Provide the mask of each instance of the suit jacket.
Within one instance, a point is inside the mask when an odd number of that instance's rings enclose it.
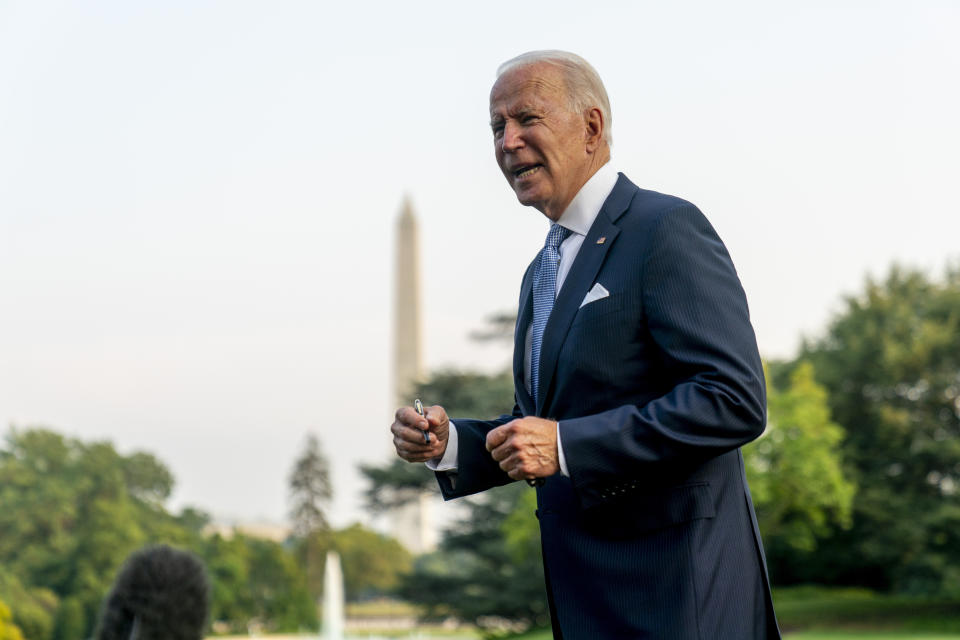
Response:
[[[456,419],[459,441],[457,474],[437,473],[446,500],[510,482],[484,448],[486,432],[519,416],[537,415],[557,420],[570,478],[557,474],[537,489],[542,548],[555,636],[568,640],[648,638],[667,640],[742,640],[779,638],[771,600],[763,552],[739,447],[759,436],[765,425],[765,389],[763,373],[742,287],[725,247],[701,212],[687,201],[635,187],[622,173],[585,239],[558,296],[543,335],[540,370],[542,397],[536,407],[523,382],[524,337],[532,316],[532,264],[523,278],[515,337],[514,368],[516,405],[513,414],[489,421]],[[611,295],[580,306],[593,284],[601,283]]]

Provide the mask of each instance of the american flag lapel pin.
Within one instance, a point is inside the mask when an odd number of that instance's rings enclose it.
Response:
[[[606,238],[605,236],[601,236],[596,242],[597,245],[601,245],[605,243]]]

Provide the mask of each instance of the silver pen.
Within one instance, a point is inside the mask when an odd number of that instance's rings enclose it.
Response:
[[[425,417],[425,412],[421,400],[418,398],[414,400],[413,405],[416,413],[422,417]],[[422,430],[423,439],[426,444],[431,444],[430,435],[428,430]]]

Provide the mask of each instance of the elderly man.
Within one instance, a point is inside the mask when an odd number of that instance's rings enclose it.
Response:
[[[521,203],[540,210],[551,222],[546,242],[522,279],[514,351],[515,406],[512,414],[490,421],[448,418],[441,406],[428,407],[423,418],[410,408],[399,409],[391,429],[399,456],[433,467],[446,500],[517,480],[536,484],[543,556],[555,638],[570,640],[648,638],[667,640],[740,640],[780,638],[771,601],[763,553],[739,447],[757,437],[765,425],[765,389],[761,365],[742,287],[725,247],[699,209],[684,200],[639,188],[610,166],[611,116],[605,89],[593,68],[579,57],[560,51],[526,53],[502,65],[489,98],[496,161]],[[433,434],[428,445],[421,430]]]

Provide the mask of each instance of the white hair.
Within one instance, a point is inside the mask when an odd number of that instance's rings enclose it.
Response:
[[[501,64],[497,70],[497,80],[509,71],[541,63],[549,64],[560,70],[565,83],[569,109],[573,112],[581,114],[594,107],[601,111],[603,122],[603,137],[608,146],[612,146],[612,118],[608,96],[599,74],[586,60],[576,54],[559,50],[538,50],[521,54]]]

